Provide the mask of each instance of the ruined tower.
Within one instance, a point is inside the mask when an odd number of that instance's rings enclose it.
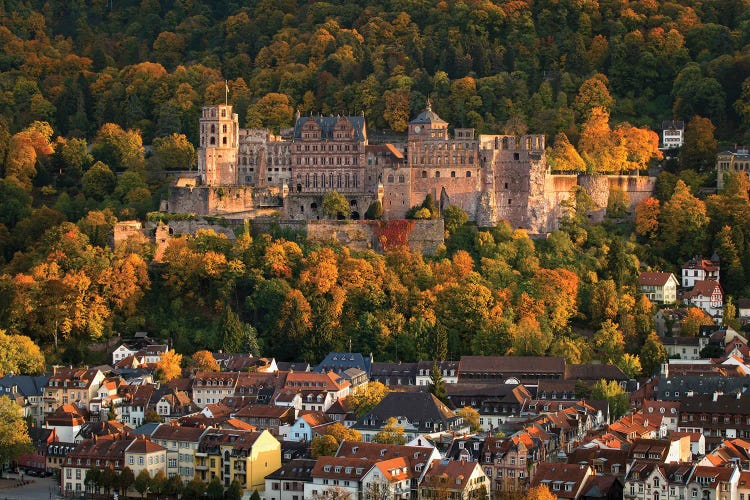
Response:
[[[238,144],[238,116],[232,112],[232,105],[218,105],[204,106],[200,120],[200,146],[198,152],[198,167],[201,183],[211,186],[222,185],[230,186],[238,184],[237,164]]]

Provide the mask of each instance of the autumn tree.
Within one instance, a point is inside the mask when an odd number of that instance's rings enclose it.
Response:
[[[363,416],[373,409],[387,394],[389,391],[387,387],[378,381],[367,382],[366,387],[357,389],[347,397],[347,401],[352,411],[359,417]]]
[[[7,375],[10,373],[17,375],[38,375],[44,373],[45,363],[45,359],[38,345],[32,341],[29,337],[21,335],[7,335],[4,330],[0,330],[0,375]]]
[[[181,372],[182,355],[177,353],[173,350],[170,350],[162,354],[160,361],[156,364],[157,378],[162,382],[168,382],[181,376],[182,370]]]
[[[653,241],[657,237],[659,228],[660,204],[659,200],[649,197],[641,201],[636,207],[635,233],[649,241]]]
[[[567,136],[564,132],[560,132],[556,135],[553,147],[547,151],[547,161],[553,171],[570,172],[581,172],[586,171],[586,164],[579,154],[575,147],[571,144]]]
[[[697,336],[701,326],[713,325],[714,323],[711,317],[706,312],[699,308],[695,307],[689,307],[686,313],[680,323],[681,334],[685,336]]]
[[[401,445],[405,444],[407,440],[404,431],[403,427],[398,425],[396,418],[390,416],[387,420],[381,430],[372,437],[372,442],[384,444],[396,444]]]
[[[548,486],[542,484],[528,489],[528,490],[522,500],[556,500],[557,496],[553,494],[550,490]]]
[[[92,146],[92,153],[95,158],[116,170],[133,169],[141,169],[144,165],[144,154],[142,138],[140,132],[136,130],[123,130],[119,125],[112,123],[105,123],[99,130]]]
[[[642,367],[640,357],[629,353],[625,353],[620,359],[617,365],[629,378],[634,379],[638,377],[642,372]]]
[[[624,353],[625,344],[623,335],[618,324],[614,323],[610,320],[606,320],[595,333],[593,339],[593,345],[597,352],[602,363],[617,364],[620,360]]]
[[[192,355],[192,359],[195,366],[198,371],[207,371],[212,372],[219,371],[219,366],[213,355],[210,351],[205,350],[201,350],[196,352]]]
[[[155,138],[153,142],[153,155],[149,159],[149,165],[151,170],[191,170],[196,167],[197,158],[197,154],[193,145],[184,134],[173,133],[163,137]]]
[[[589,78],[582,83],[580,87],[573,103],[573,108],[580,117],[585,120],[589,118],[594,108],[598,108],[608,112],[612,110],[614,105],[614,101],[607,87],[608,80],[605,75],[598,73]]]
[[[693,196],[686,184],[682,180],[678,180],[675,186],[674,194],[664,205],[659,216],[659,224],[661,235],[661,241],[668,255],[678,259],[684,258],[702,253],[703,248],[706,237],[705,231],[708,221],[705,204],[700,200]]]
[[[480,415],[478,411],[473,408],[469,406],[464,406],[464,407],[456,411],[456,415],[462,418],[469,425],[472,432],[481,432],[481,426],[479,422]]]
[[[23,453],[29,453],[32,449],[32,444],[28,432],[27,426],[23,416],[21,407],[17,405],[8,396],[0,396],[0,438],[2,443],[0,446],[0,462],[5,463],[15,462]]]

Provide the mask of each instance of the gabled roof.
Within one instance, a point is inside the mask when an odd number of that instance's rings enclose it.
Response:
[[[14,387],[18,394],[25,397],[34,396],[42,396],[44,392],[44,388],[47,384],[50,377],[46,376],[10,375],[9,375],[0,378],[0,394],[4,394],[8,395]]]
[[[641,272],[639,276],[639,285],[644,286],[663,286],[667,284],[671,278],[677,285],[677,280],[672,273],[660,272]]]
[[[325,373],[332,371],[340,375],[346,370],[350,368],[357,368],[363,371],[369,376],[371,365],[371,358],[364,356],[360,353],[330,352],[313,370],[319,373]]]
[[[590,466],[584,465],[541,462],[537,464],[537,470],[531,483],[532,487],[542,484],[549,486],[551,491],[559,498],[578,498],[578,492],[581,488],[587,476],[591,474]],[[570,485],[570,491],[567,491],[566,485]],[[553,487],[557,484],[558,488]]]
[[[152,439],[180,441],[187,442],[199,442],[201,436],[205,431],[205,429],[192,427],[187,427],[164,424],[160,424],[151,435]]]
[[[687,261],[682,267],[683,270],[693,270],[698,269],[703,270],[707,272],[714,272],[719,271],[720,268],[718,264],[710,260],[699,258],[694,258]]]
[[[153,453],[166,450],[167,449],[158,444],[152,441],[148,438],[144,436],[137,436],[125,450],[126,452],[131,453],[136,453],[140,454]]]
[[[451,423],[458,418],[448,407],[428,392],[390,392],[369,412],[358,421],[357,426],[363,425],[367,420],[375,419],[381,426],[389,417],[404,417],[413,423],[418,422],[422,425],[428,422],[434,422]]]
[[[442,486],[447,483],[443,480],[446,478],[450,480],[445,488],[450,491],[464,491],[469,484],[469,480],[476,470],[482,475],[484,475],[483,471],[476,462],[472,462],[456,460],[437,459],[432,461],[422,481],[421,486],[432,487]]]
[[[335,137],[334,128],[340,121],[345,120],[353,128],[355,135],[355,140],[362,142],[367,140],[367,136],[365,120],[364,116],[330,116],[328,117],[318,116],[312,117],[300,117],[295,121],[293,136],[295,141],[303,139],[302,132],[303,126],[309,121],[314,121],[317,125],[321,132],[320,137],[321,140],[333,140]]]
[[[700,280],[695,282],[693,289],[684,293],[682,298],[689,299],[699,296],[708,297],[715,293],[719,293],[723,295],[722,287],[718,281],[710,280]]]
[[[284,481],[297,481],[308,482],[312,481],[312,471],[318,460],[308,459],[293,459],[288,462],[281,465],[281,468],[265,477],[268,479]]]
[[[462,356],[459,362],[459,377],[465,372],[495,374],[501,374],[505,376],[512,376],[516,374],[522,374],[531,370],[536,373],[549,373],[553,374],[560,373],[564,373],[565,367],[565,358],[557,357],[533,356]]]

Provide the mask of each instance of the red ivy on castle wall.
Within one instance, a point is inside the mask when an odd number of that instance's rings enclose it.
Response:
[[[369,223],[373,225],[374,234],[378,242],[383,250],[389,250],[400,246],[404,246],[408,244],[408,236],[415,224],[414,220],[403,219],[399,220],[373,221]]]

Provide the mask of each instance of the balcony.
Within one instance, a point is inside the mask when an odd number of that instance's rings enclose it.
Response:
[[[194,467],[196,471],[207,471],[209,467],[207,466],[209,465],[197,465],[197,463]]]

